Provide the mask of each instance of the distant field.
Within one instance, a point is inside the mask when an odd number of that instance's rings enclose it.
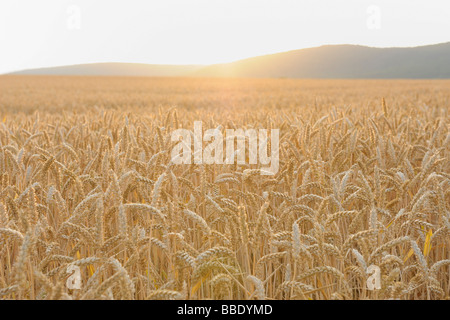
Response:
[[[450,297],[450,80],[319,80],[21,76],[0,76],[0,299],[446,299]],[[280,129],[279,171],[273,176],[260,175],[260,164],[175,165],[171,163],[171,131],[181,128],[192,130],[194,121],[202,121],[204,130],[211,128]],[[81,276],[80,289],[70,287],[68,268]],[[379,270],[380,287],[375,291],[366,283],[375,276],[374,268]]]
[[[165,108],[175,106],[179,109],[207,109],[218,112],[235,108],[241,110],[268,109],[275,112],[281,108],[290,112],[305,108],[309,109],[315,105],[325,112],[333,105],[340,108],[353,107],[379,107],[381,98],[385,97],[393,110],[403,106],[422,108],[426,105],[448,108],[447,102],[450,95],[450,80],[308,80],[286,79],[232,79],[166,78],[53,76],[0,76],[0,111],[5,112],[32,112],[36,110],[53,112],[57,110],[66,109],[79,111],[96,106],[107,109],[111,108],[126,112],[133,108],[143,108],[153,110],[161,105]]]

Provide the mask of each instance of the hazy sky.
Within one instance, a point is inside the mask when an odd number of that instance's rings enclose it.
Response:
[[[450,0],[371,0],[185,0],[126,0],[121,1],[107,0],[0,0],[0,73],[29,68],[96,62],[132,62],[166,64],[206,64],[231,61],[252,56],[328,44],[348,43],[382,47],[393,46],[412,46],[437,43],[450,41]]]

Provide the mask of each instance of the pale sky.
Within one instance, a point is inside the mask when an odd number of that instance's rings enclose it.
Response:
[[[248,57],[328,44],[357,44],[380,47],[425,45],[450,41],[450,1],[443,0],[263,0],[122,0],[0,0],[0,73],[24,69],[73,64],[101,62],[129,62],[163,64],[206,64],[228,62]]]

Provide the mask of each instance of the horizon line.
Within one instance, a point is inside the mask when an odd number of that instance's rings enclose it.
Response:
[[[415,46],[388,46],[384,47],[382,46],[372,46],[357,44],[346,43],[334,44],[323,44],[317,46],[293,49],[289,50],[263,54],[259,55],[251,56],[224,62],[220,62],[201,64],[190,63],[184,64],[180,63],[154,63],[138,62],[116,61],[101,61],[81,63],[67,64],[36,67],[21,69],[0,73],[0,75],[13,75],[20,72],[63,67],[70,67],[86,65],[103,64],[131,64],[151,66],[176,67],[205,67],[225,64],[229,64],[249,59],[280,54],[293,52],[296,51],[312,49],[330,46],[351,46],[378,49],[403,49],[416,48],[446,44],[450,43],[450,39],[449,41]]]

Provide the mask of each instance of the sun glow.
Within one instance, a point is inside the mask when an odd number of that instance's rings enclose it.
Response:
[[[72,1],[62,0],[24,1],[3,0],[0,4],[0,73],[20,69],[95,62],[132,62],[158,64],[209,64],[227,62],[254,56],[327,44],[358,44],[383,47],[424,45],[448,41],[450,22],[448,18],[450,2],[432,0],[425,2],[405,1],[371,1],[351,0],[347,1],[265,0],[242,0],[236,1],[208,0],[122,1]],[[373,26],[373,19],[378,22]]]

